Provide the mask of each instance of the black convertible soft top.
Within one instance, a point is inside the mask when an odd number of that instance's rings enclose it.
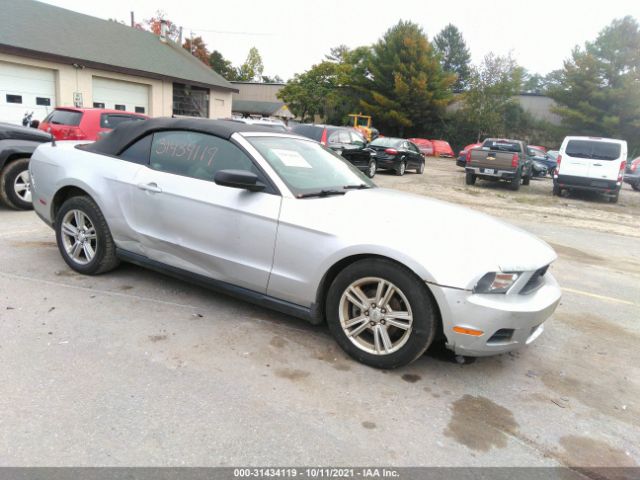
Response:
[[[154,118],[142,121],[128,121],[120,124],[106,136],[91,144],[80,146],[85,150],[110,155],[117,155],[138,139],[154,132],[168,130],[184,130],[212,134],[227,139],[237,132],[262,132],[275,133],[267,128],[231,121],[196,118]]]

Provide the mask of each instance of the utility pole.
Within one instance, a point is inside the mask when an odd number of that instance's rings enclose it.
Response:
[[[131,23],[131,27],[134,28],[135,26],[134,11],[131,11],[130,14]]]

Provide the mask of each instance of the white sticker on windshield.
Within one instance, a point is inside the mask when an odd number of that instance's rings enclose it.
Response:
[[[292,150],[276,149],[271,150],[278,156],[285,166],[291,167],[308,168],[312,168],[310,164],[309,164],[299,152]]]

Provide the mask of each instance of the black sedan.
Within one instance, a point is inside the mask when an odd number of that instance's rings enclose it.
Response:
[[[417,146],[405,139],[389,137],[378,137],[367,146],[374,151],[377,168],[395,171],[396,175],[404,175],[407,169],[413,169],[420,174],[424,173],[425,162],[425,158],[420,152]]]
[[[377,168],[376,162],[373,156],[373,151],[367,148],[367,143],[364,137],[357,131],[349,127],[343,127],[327,125],[305,124],[299,124],[291,127],[292,133],[316,140],[333,150],[371,178],[375,175]]]

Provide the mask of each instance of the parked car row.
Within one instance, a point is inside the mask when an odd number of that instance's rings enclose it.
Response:
[[[563,191],[588,190],[603,194],[613,203],[617,202],[623,181],[627,182],[636,190],[640,190],[640,158],[627,163],[627,143],[622,140],[594,137],[569,136],[565,138],[559,151],[547,151],[542,147],[527,145],[524,141],[509,139],[487,139],[481,144],[471,144],[461,151],[456,164],[465,168],[466,182],[469,186],[475,184],[476,179],[508,181],[512,190],[518,190],[521,184],[527,186],[533,176],[543,177],[548,174],[553,176],[552,195],[561,195]]]
[[[29,160],[36,148],[43,143],[49,142],[53,139],[58,140],[78,140],[94,141],[124,122],[145,120],[149,118],[145,115],[118,110],[60,107],[55,109],[35,128],[24,127],[8,124],[0,124],[0,200],[9,207],[15,209],[32,209],[31,183],[28,168]]]
[[[371,178],[380,170],[389,170],[394,172],[398,175],[404,175],[407,170],[414,170],[421,175],[424,171],[425,162],[424,155],[415,143],[406,139],[391,137],[378,137],[368,144],[361,133],[353,128],[347,127],[317,124],[298,124],[291,127],[291,133],[303,136],[317,141],[333,150]]]

